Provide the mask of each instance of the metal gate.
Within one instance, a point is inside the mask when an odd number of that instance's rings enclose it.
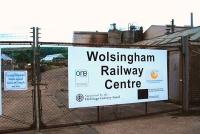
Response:
[[[2,113],[0,116],[0,133],[18,131],[24,130],[33,129],[37,128],[38,120],[37,120],[40,114],[38,114],[39,108],[38,110],[40,98],[37,97],[40,96],[38,91],[39,87],[38,83],[39,81],[38,77],[40,72],[39,65],[36,63],[39,63],[38,54],[38,44],[37,46],[38,38],[38,32],[39,28],[32,28],[33,32],[33,41],[3,41],[0,43],[1,47],[1,78],[1,84],[0,100],[1,98],[0,110]],[[20,75],[24,75],[24,77],[20,77]],[[18,85],[23,85],[23,88]]]
[[[33,119],[33,93],[32,76],[31,61],[32,61],[31,57],[32,49],[30,44],[25,46],[21,45],[21,44],[16,46],[6,45],[7,44],[6,42],[4,46],[1,45],[1,82],[2,104],[2,115],[0,115],[0,133],[12,131],[23,130],[33,128],[34,124]],[[12,73],[12,74],[20,70],[27,71],[28,76],[27,89],[25,90],[17,90],[7,89],[7,87],[4,81],[5,81],[12,78],[7,78],[7,74]]]

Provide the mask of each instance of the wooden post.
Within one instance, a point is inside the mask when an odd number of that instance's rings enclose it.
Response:
[[[189,41],[188,43],[189,38],[188,36],[184,36],[183,38],[182,36],[182,45],[183,61],[183,110],[184,112],[188,112],[189,110],[189,67],[190,61],[189,63],[190,58],[189,47]]]

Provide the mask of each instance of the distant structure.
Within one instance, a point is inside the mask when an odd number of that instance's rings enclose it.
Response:
[[[200,68],[200,61],[199,63],[200,55],[199,56],[200,49],[200,26],[196,27],[186,27],[186,30],[182,30],[174,33],[168,34],[163,33],[164,35],[151,39],[138,42],[132,45],[147,46],[163,46],[161,45],[170,46],[179,46],[183,45],[182,38],[185,36],[190,37],[189,41],[188,41],[191,46],[194,45],[197,47],[192,46],[190,50],[189,61],[190,59],[189,66],[190,70],[189,71],[189,82],[190,80],[189,89],[189,100],[190,104],[200,104],[200,81],[199,83],[200,75],[199,76]],[[180,51],[170,51],[170,47],[168,53],[168,66],[169,64],[168,71],[169,75],[168,79],[169,89],[168,87],[169,93],[169,100],[173,102],[182,103],[184,98],[183,97],[183,87],[180,83],[180,80],[182,76],[179,74],[182,74],[182,64],[180,64],[180,63],[182,56],[182,52]],[[176,32],[176,28],[175,26],[175,30]]]
[[[97,32],[81,31],[75,31],[73,35],[73,42],[76,43],[98,43],[102,44],[104,43],[113,45],[117,45],[130,44],[135,42],[142,41],[143,39],[143,28],[141,27],[137,27],[132,24],[129,24],[128,26],[128,30],[124,31],[117,29],[116,24],[117,23],[114,23],[110,25],[110,28],[108,32],[101,32],[95,31]]]
[[[137,27],[132,24],[129,23],[128,26],[128,30],[122,31],[118,30],[116,27],[116,23],[112,23],[114,24],[111,24],[111,27],[108,32],[108,43],[111,44],[118,44],[116,45],[123,44],[130,44],[140,41],[144,40],[143,39],[143,27]]]
[[[32,39],[27,35],[25,34],[27,33],[0,33],[0,41],[26,41]]]
[[[48,62],[53,62],[57,60],[63,60],[66,58],[61,54],[51,54],[53,55],[48,55],[41,59],[41,62],[50,63]]]
[[[108,33],[106,32],[101,32],[95,31],[97,32],[82,31],[75,31],[73,34],[73,42],[76,43],[108,43]]]
[[[14,68],[14,66],[15,62],[16,62],[14,58],[12,58],[5,54],[1,53],[1,61],[2,67],[1,65],[2,71],[6,70],[10,70]]]
[[[174,26],[174,31],[172,31],[171,25],[165,25],[167,26],[163,25],[151,25],[144,33],[144,37],[145,41],[147,39],[153,39],[153,38],[168,34],[169,34],[176,32],[181,31],[192,28],[189,26]]]
[[[174,20],[175,19],[172,19],[169,25],[151,25],[144,33],[143,31],[143,27],[139,27],[134,25],[130,23],[128,25],[128,29],[123,31],[118,29],[116,23],[110,24],[110,28],[109,28],[108,32],[101,32],[95,31],[97,32],[81,31],[75,31],[73,35],[73,42],[76,43],[86,43],[84,44],[91,43],[106,43],[112,45],[116,45],[131,44],[144,40],[152,39],[161,36],[171,34],[185,30],[190,29],[193,27],[193,15],[191,12],[191,25],[189,26],[176,26]]]
[[[109,26],[111,26],[108,32],[108,43],[111,44],[117,44],[118,45],[122,43],[122,32],[116,28],[116,23],[114,23]]]
[[[151,39],[161,36],[175,33],[176,32],[177,32],[193,28],[194,27],[193,22],[193,13],[190,14],[190,18],[191,24],[188,26],[176,26],[173,18],[171,21],[171,24],[167,25],[151,25],[144,33],[144,40]]]

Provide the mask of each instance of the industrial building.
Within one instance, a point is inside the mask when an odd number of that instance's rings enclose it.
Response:
[[[182,31],[188,29],[192,28],[190,27],[192,26],[174,26],[174,31],[172,31],[172,26],[170,25],[151,25],[144,33],[144,37],[145,41],[147,39],[152,39],[156,37],[165,35],[166,34],[177,32]]]
[[[75,31],[73,34],[73,43],[95,43],[115,45],[119,45],[128,44],[136,42],[143,40],[143,28],[141,27],[137,27],[133,25],[129,24],[128,26],[128,30],[122,31],[117,29],[115,23],[114,23],[110,25],[112,26],[111,27],[108,32],[102,32],[94,31],[96,32],[82,31]]]
[[[187,45],[189,45],[189,75],[189,100],[190,104],[199,104],[200,100],[200,85],[199,81],[200,77],[199,73],[200,67],[199,61],[200,59],[200,27],[196,27],[192,28],[176,32],[175,32],[171,34],[160,36],[149,40],[145,40],[134,44],[132,45],[147,46],[158,46],[162,47],[163,46],[168,47],[169,52],[168,53],[169,57],[168,59],[169,65],[168,69],[169,75],[169,100],[176,102],[180,102],[180,103],[185,100],[183,88],[184,88],[183,84],[183,78],[182,74],[183,68],[183,64],[184,64],[182,60],[185,55],[184,54],[181,50],[185,51],[184,50],[183,46],[182,37],[188,37],[188,41]],[[174,46],[176,46],[180,48],[180,50],[175,50],[172,48],[170,48]]]

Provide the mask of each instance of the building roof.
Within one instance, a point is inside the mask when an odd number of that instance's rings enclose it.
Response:
[[[43,61],[51,61],[55,58],[66,58],[61,54],[51,54],[53,55],[48,55],[41,59]]]
[[[185,36],[189,36],[190,37],[190,41],[200,41],[200,27],[196,27],[188,29],[182,31],[174,32],[176,33],[161,36],[151,39],[138,42],[133,45],[160,45],[169,44],[173,43],[180,42],[181,38],[181,37]]]
[[[151,25],[144,33],[144,39],[150,39],[160,36],[165,35],[167,31],[166,29],[169,29],[170,31],[171,25]],[[175,26],[174,28],[174,32],[182,31],[188,29],[192,28],[189,26]]]
[[[2,53],[1,55],[1,59],[5,61],[11,61],[14,60],[7,55]]]

